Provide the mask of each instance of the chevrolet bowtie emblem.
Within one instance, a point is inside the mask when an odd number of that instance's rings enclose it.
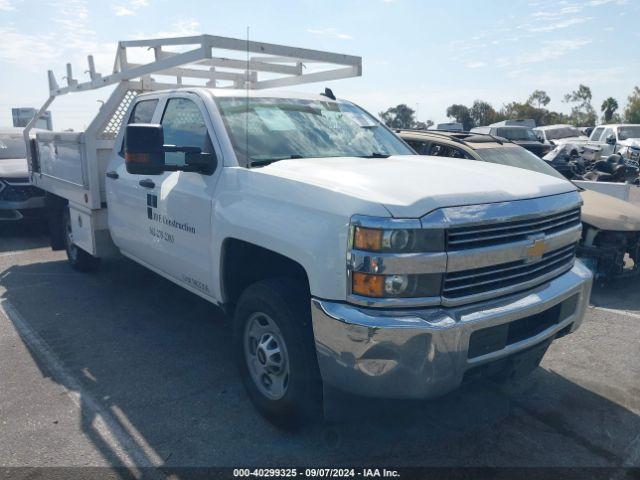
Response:
[[[533,239],[531,246],[526,247],[526,252],[527,260],[531,262],[532,261],[539,260],[547,250],[547,246],[546,242],[544,238]]]

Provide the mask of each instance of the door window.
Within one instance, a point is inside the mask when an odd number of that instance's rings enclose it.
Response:
[[[134,107],[126,124],[141,123],[151,123],[152,121],[155,110],[158,103],[158,99],[151,99],[147,100],[140,100]],[[119,153],[121,157],[124,157],[124,139],[123,137],[121,148]]]
[[[430,144],[429,142],[425,142],[414,140],[405,140],[417,153],[423,155],[427,155],[428,149]]]
[[[162,122],[164,134],[164,144],[173,145],[184,147],[199,147],[203,153],[212,153],[212,146],[211,142],[204,119],[197,105],[191,100],[184,98],[172,98],[168,102],[163,115]],[[169,165],[185,165],[185,154],[181,152],[167,152],[165,155],[165,163]]]
[[[459,158],[469,158],[464,151],[458,148],[449,145],[441,144],[433,142],[430,147],[427,155],[446,157]]]
[[[158,103],[158,99],[152,99],[148,100],[143,100],[139,102],[135,105],[130,117],[129,118],[128,124],[135,123],[151,123],[156,107]]]

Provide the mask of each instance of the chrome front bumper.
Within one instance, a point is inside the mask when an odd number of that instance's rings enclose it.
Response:
[[[467,370],[508,356],[553,338],[558,332],[577,329],[583,319],[590,295],[592,283],[592,273],[577,260],[574,267],[563,275],[533,289],[493,300],[456,307],[438,307],[406,310],[394,309],[381,310],[316,299],[311,300],[313,327],[320,370],[324,382],[345,391],[375,397],[404,398],[426,398],[441,395],[460,386]],[[576,309],[565,318],[530,337],[506,345],[502,349],[469,358],[470,335],[475,331],[508,323],[544,312],[570,298],[577,294]]]

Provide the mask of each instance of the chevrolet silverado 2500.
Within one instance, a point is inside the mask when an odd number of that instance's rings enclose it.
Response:
[[[99,258],[115,250],[232,313],[238,363],[246,389],[257,408],[268,417],[284,422],[304,418],[316,411],[325,385],[370,397],[425,398],[443,394],[459,386],[466,377],[485,372],[503,376],[535,366],[552,340],[575,330],[581,323],[590,294],[592,275],[574,256],[580,233],[580,195],[571,183],[554,177],[500,165],[436,158],[426,161],[379,121],[351,102],[336,99],[329,89],[320,96],[260,89],[318,80],[322,75],[304,72],[299,65],[310,59],[341,64],[329,77],[359,75],[360,58],[308,50],[205,36],[182,39],[120,42],[119,70],[110,77],[96,77],[84,85],[73,78],[63,89],[51,81],[51,101],[56,95],[118,82],[118,86],[85,133],[38,133],[30,163],[34,182],[47,191],[53,247],[66,248],[71,266],[85,271],[97,267]],[[244,89],[191,87],[163,89],[161,84],[137,76],[157,72],[181,77],[211,75],[215,84],[221,71],[184,67],[184,63],[229,64],[228,58],[216,59],[210,51],[216,45],[261,55],[235,64],[249,71],[227,78]],[[156,59],[147,65],[127,66],[122,52],[131,47],[152,47]],[[290,74],[283,81],[261,80],[255,73],[265,70]],[[163,45],[198,44],[193,51],[168,54]]]

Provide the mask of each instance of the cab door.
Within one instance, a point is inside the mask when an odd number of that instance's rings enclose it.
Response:
[[[215,185],[223,162],[212,174],[181,171],[167,172],[150,180],[154,185],[149,185],[147,210],[148,214],[148,233],[149,249],[154,251],[154,266],[208,296],[212,290],[212,230],[211,219]],[[165,145],[197,147],[204,153],[210,153],[219,158],[213,146],[213,130],[205,107],[199,96],[186,93],[174,94],[166,100],[160,121],[163,128]],[[165,165],[185,165],[185,154],[181,152],[166,152]]]
[[[139,184],[145,177],[128,173],[126,169],[124,158],[124,136],[123,131],[119,136],[106,171],[105,186],[107,195],[108,217],[110,232],[115,243],[124,254],[143,260],[149,260],[147,227],[145,219],[148,189]],[[143,98],[135,103],[127,120],[126,124],[137,123],[153,123],[154,120],[158,120],[160,115],[158,98]]]

